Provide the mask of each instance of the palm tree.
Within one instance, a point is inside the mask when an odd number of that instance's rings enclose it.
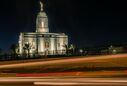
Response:
[[[27,50],[27,56],[30,57],[30,51],[31,47],[29,43],[28,43],[24,45],[23,49],[26,50]]]
[[[74,44],[70,44],[69,49],[70,50],[72,55],[74,55],[76,46]]]
[[[65,45],[62,46],[65,47],[67,56],[69,53],[69,47],[66,43]]]

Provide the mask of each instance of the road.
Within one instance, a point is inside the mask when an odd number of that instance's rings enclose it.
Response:
[[[40,78],[36,77],[12,77],[4,78],[6,77],[1,77],[0,80],[0,86],[11,86],[9,85],[13,86],[11,85],[16,86],[26,86],[24,85],[29,86],[127,86],[127,78],[83,78],[77,77],[79,78],[73,77],[67,77],[69,78],[61,77],[38,77]]]
[[[127,67],[127,54],[118,54],[114,55],[106,55],[94,56],[84,57],[86,56],[78,57],[65,58],[61,59],[47,60],[45,61],[40,59],[40,60],[30,61],[29,60],[24,62],[21,62],[17,61],[18,63],[12,61],[12,64],[11,62],[7,63],[7,61],[4,65],[4,63],[0,64],[0,73],[36,73],[53,72],[60,72],[77,71],[82,71],[80,72],[89,71],[119,71],[127,76],[127,69],[126,71]]]
[[[127,54],[119,54],[115,55],[108,55],[96,56],[88,57],[74,58],[62,59],[56,60],[44,61],[30,62],[20,63],[16,63],[6,64],[8,63],[0,65],[0,69],[7,68],[20,68],[24,67],[22,68],[27,67],[32,67],[30,66],[34,67],[38,66],[42,65],[40,66],[54,65],[63,64],[80,63],[88,61],[95,61],[100,60],[105,61],[103,60],[114,59],[112,58],[116,59],[119,58],[117,59],[121,58],[119,59],[123,58],[127,58]]]
[[[91,73],[89,70],[87,73],[85,70],[84,72],[74,72],[73,77],[69,76],[69,77],[65,77],[65,75],[64,74],[61,76],[61,73],[55,74],[56,76],[52,76],[52,71],[55,71],[51,69],[54,69],[54,68],[60,68],[56,70],[63,69],[65,68],[65,69],[73,68],[73,67],[78,69],[81,68],[81,67],[84,68],[84,67],[88,67],[88,68],[95,68],[93,70],[96,69],[96,67],[107,67],[108,69],[109,67],[127,67],[127,54],[117,54],[117,55],[103,55],[103,56],[81,57],[81,58],[67,58],[67,59],[55,59],[55,60],[50,60],[50,61],[42,61],[42,60],[40,61],[25,62],[25,63],[10,63],[8,64],[7,62],[5,65],[4,63],[0,64],[0,71],[3,73],[4,68],[5,70],[8,69],[8,70],[11,70],[12,75],[14,71],[14,74],[20,74],[20,73],[17,72],[17,70],[22,70],[20,71],[21,72],[21,74],[27,74],[32,71],[34,70],[39,70],[40,71],[40,74],[46,67],[48,71],[50,69],[52,70],[50,73],[50,74],[48,74],[45,72],[46,74],[41,74],[42,76],[37,77],[35,75],[34,76],[27,76],[27,75],[24,75],[28,77],[21,77],[21,75],[17,77],[0,77],[0,86],[127,86],[127,78],[97,78],[99,75],[100,77],[104,76],[104,77],[109,76],[109,77],[113,75],[113,76],[115,76],[115,77],[119,75],[120,76],[122,75],[123,76],[127,75],[127,70],[121,70],[120,71],[118,70],[117,72],[116,70],[111,70],[110,72],[109,70],[106,70],[106,73],[105,70],[102,71],[92,71]],[[26,73],[26,70],[25,69],[29,68],[34,68]],[[33,75],[33,73],[35,73],[35,74],[39,74],[38,72],[32,72],[32,73],[29,73]],[[51,75],[51,76],[46,76],[45,77],[43,75]],[[96,77],[96,78],[93,78],[93,76]],[[8,72],[7,74],[9,74]],[[87,76],[86,78],[85,76]],[[71,75],[71,74],[68,74]],[[87,78],[90,77],[90,78]]]
[[[76,78],[70,77],[71,78],[55,77],[38,77],[40,78],[36,77],[8,77],[4,78],[6,77],[1,77],[0,80],[0,86],[15,85],[16,86],[16,85],[18,86],[22,85],[25,86],[23,85],[32,86],[103,86],[101,85],[106,86],[127,86],[127,78],[79,78],[81,77]]]

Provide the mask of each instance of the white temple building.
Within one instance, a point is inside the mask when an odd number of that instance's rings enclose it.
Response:
[[[40,55],[62,55],[66,53],[66,50],[65,45],[68,45],[68,36],[63,33],[51,33],[49,32],[48,23],[48,19],[46,14],[43,10],[43,5],[40,1],[41,7],[41,9],[37,16],[36,23],[36,32],[21,32],[19,38],[19,54],[23,54],[27,52],[24,48],[26,44],[28,44],[30,49],[29,49],[29,53],[32,54],[36,54],[36,53]]]

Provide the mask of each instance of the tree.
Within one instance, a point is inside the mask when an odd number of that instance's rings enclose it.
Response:
[[[12,44],[10,48],[13,54],[16,54],[17,52],[17,48],[18,48],[17,44]]]
[[[69,49],[70,50],[72,55],[76,54],[75,53],[75,50],[76,46],[74,44],[70,44]]]
[[[30,43],[26,43],[23,48],[25,50],[27,50],[27,56],[30,57],[30,51],[31,47]]]
[[[15,58],[17,56],[18,48],[18,44],[12,44],[10,48],[11,50],[12,56],[13,54]]]
[[[67,55],[72,54],[70,55],[74,54],[75,50],[76,47],[72,44],[68,45],[66,44],[62,47],[65,47],[66,51],[66,52]]]
[[[66,54],[68,55],[69,48],[67,44],[63,45],[63,46],[66,50]]]

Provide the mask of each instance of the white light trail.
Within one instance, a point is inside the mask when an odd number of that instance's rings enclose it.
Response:
[[[89,57],[81,58],[83,57],[79,58],[74,58],[62,59],[49,61],[45,61],[33,62],[22,63],[12,64],[8,64],[0,65],[0,69],[5,68],[16,68],[25,67],[38,66],[43,65],[41,66],[45,65],[49,65],[50,64],[51,65],[56,64],[54,65],[59,64],[66,64],[70,63],[68,64],[73,63],[74,63],[78,62],[76,63],[81,62],[93,60],[101,60],[113,58],[127,58],[127,54],[116,54],[118,55],[113,55],[99,56]]]

